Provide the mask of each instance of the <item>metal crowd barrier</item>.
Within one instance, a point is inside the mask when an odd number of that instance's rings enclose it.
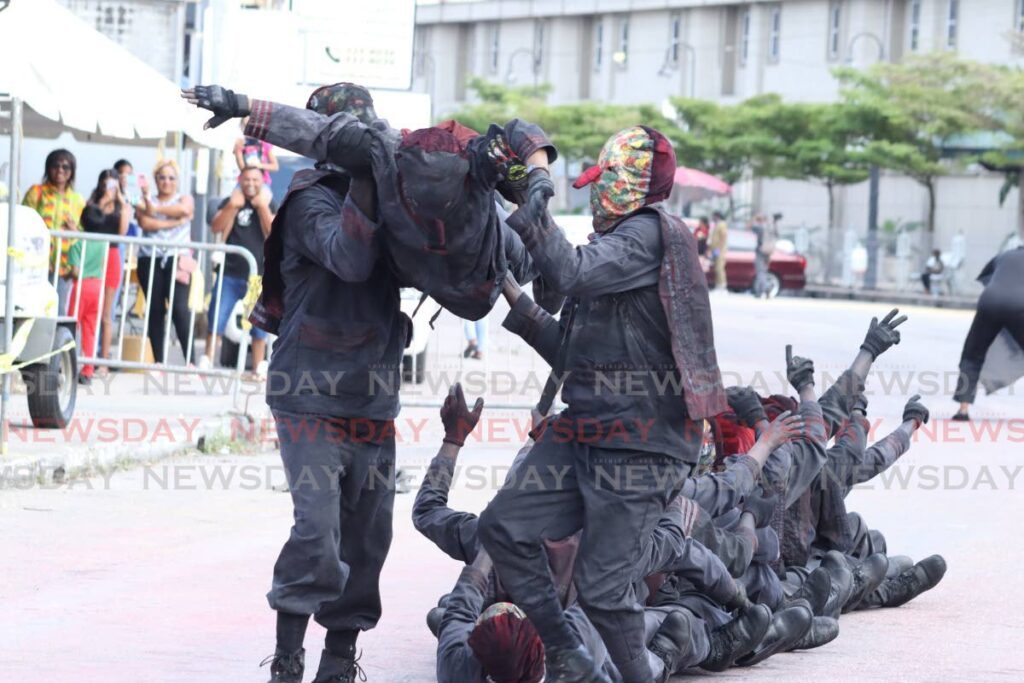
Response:
[[[59,260],[64,240],[82,241],[82,253],[78,263],[84,264],[89,247],[104,249],[102,276],[104,283],[111,245],[124,245],[128,248],[122,266],[120,320],[111,320],[117,329],[116,343],[111,343],[111,358],[101,358],[102,316],[106,291],[105,284],[100,286],[93,354],[87,357],[80,354],[78,358],[79,365],[105,366],[120,369],[198,374],[231,378],[233,400],[237,397],[247,358],[249,335],[244,335],[239,346],[237,365],[232,369],[212,367],[201,369],[191,356],[194,345],[196,310],[190,306],[188,349],[181,349],[185,360],[181,366],[168,363],[173,321],[173,303],[176,286],[188,287],[172,276],[163,331],[165,362],[146,362],[146,355],[151,307],[146,293],[152,291],[155,268],[150,268],[145,288],[139,283],[140,292],[146,299],[142,321],[142,336],[137,359],[124,359],[124,337],[133,300],[129,295],[132,286],[131,275],[142,247],[174,249],[168,256],[172,261],[171,273],[176,273],[180,252],[187,250],[194,251],[197,265],[193,274],[205,272],[205,259],[215,253],[241,255],[248,267],[247,283],[259,272],[255,258],[246,248],[233,245],[177,241],[73,231],[51,230],[51,238],[57,242],[52,265],[52,283],[57,286]],[[216,286],[211,292],[210,306],[214,311],[213,321],[219,320],[224,277],[218,277]],[[76,281],[74,308],[76,314],[81,311],[82,271],[80,266]],[[211,360],[216,360],[217,335],[213,335],[214,348],[207,353]]]

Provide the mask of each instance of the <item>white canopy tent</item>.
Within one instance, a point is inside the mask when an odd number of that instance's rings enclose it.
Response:
[[[100,33],[54,0],[13,0],[0,14],[0,132],[10,132],[8,252],[6,273],[13,273],[11,252],[16,232],[14,207],[20,194],[18,182],[22,142],[25,136],[53,138],[68,130],[78,139],[93,142],[113,142],[154,146],[161,141],[189,141],[194,145],[224,150],[232,149],[238,128],[226,125],[210,131],[202,129],[206,115],[180,99],[178,86],[141,60]],[[14,286],[5,286],[3,353],[12,347]],[[4,374],[0,406],[0,454],[5,453],[10,376]]]
[[[238,131],[224,125],[216,130],[203,130],[204,114],[180,99],[178,86],[128,51],[106,37],[54,0],[13,0],[8,8],[0,13],[0,93],[21,99],[26,105],[23,134],[32,137],[54,137],[69,128],[77,138],[97,142],[112,141],[154,145],[157,140],[182,133],[199,145],[230,150]]]

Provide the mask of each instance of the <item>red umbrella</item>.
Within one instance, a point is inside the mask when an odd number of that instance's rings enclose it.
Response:
[[[684,202],[697,201],[717,196],[725,196],[731,194],[731,186],[719,178],[698,170],[681,166],[676,169],[674,176],[675,184],[681,186],[680,195]]]

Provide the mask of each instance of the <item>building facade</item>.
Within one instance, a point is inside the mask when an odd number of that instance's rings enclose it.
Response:
[[[688,96],[730,103],[765,93],[777,93],[788,101],[830,101],[838,98],[838,86],[830,71],[837,66],[867,67],[878,61],[898,61],[909,55],[947,49],[981,62],[1023,65],[1024,57],[1013,49],[1012,35],[1024,31],[1024,0],[788,0],[733,2],[710,0],[453,0],[418,5],[412,88],[431,94],[435,113],[444,115],[472,97],[465,84],[472,76],[508,84],[550,83],[551,104],[591,100],[623,104],[648,102],[658,105],[673,96]],[[939,180],[936,244],[945,249],[957,233],[971,233],[965,271],[974,273],[1017,225],[1019,206],[1015,190],[1000,207],[997,197],[1004,178],[973,168]],[[783,211],[787,224],[814,227],[827,224],[826,190],[800,182],[761,179],[736,188],[742,200],[764,211]],[[886,174],[881,185],[880,221],[920,222],[926,214],[927,198],[924,190],[909,179]],[[865,183],[837,191],[839,227],[865,233],[867,220],[867,188]]]

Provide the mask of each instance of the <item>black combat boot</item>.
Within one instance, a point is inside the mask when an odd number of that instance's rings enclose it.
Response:
[[[800,600],[806,601],[811,607],[814,616],[821,616],[824,610],[830,595],[831,581],[828,571],[820,567],[810,573],[800,587],[786,602],[786,607],[790,606]]]
[[[260,663],[260,667],[269,664],[271,677],[268,683],[301,683],[304,671],[304,648],[290,653],[278,648],[273,655],[269,656]]]
[[[819,647],[828,643],[835,639],[839,634],[839,625],[838,620],[828,617],[815,616],[813,620],[812,626],[804,636],[792,649],[797,650],[811,649]]]
[[[895,577],[888,578],[872,593],[865,598],[862,604],[865,607],[897,607],[902,605],[938,584],[945,574],[946,566],[945,560],[939,555],[933,555],[919,562],[911,568]]]
[[[725,671],[739,658],[751,652],[764,637],[771,625],[771,611],[767,606],[759,604],[747,608],[736,618],[711,632],[710,637],[710,651],[707,657],[699,666],[703,669],[715,672]]]
[[[852,571],[853,575],[853,590],[850,597],[842,609],[843,614],[856,609],[863,599],[878,588],[885,579],[888,568],[888,561],[884,554],[877,553],[870,556],[861,563],[853,563]]]
[[[545,659],[545,683],[611,683],[610,679],[600,670],[583,644],[575,648],[546,648]]]
[[[792,649],[812,628],[814,616],[810,606],[805,600],[800,600],[792,606],[779,610],[773,615],[770,626],[765,636],[751,653],[737,660],[736,664],[743,667],[752,666],[763,661],[774,654]]]
[[[829,574],[831,581],[830,594],[822,615],[836,619],[840,616],[842,608],[849,598],[853,589],[853,575],[843,554],[837,551],[829,551],[821,561],[821,565]]]
[[[441,621],[445,613],[446,609],[443,607],[435,607],[428,611],[426,619],[427,624],[430,631],[435,638],[438,637],[439,630]]]
[[[670,676],[677,672],[684,657],[690,653],[691,649],[692,635],[689,621],[680,611],[674,611],[667,616],[652,639],[649,650],[664,662],[665,668],[663,676],[659,679],[659,683],[667,681]]]
[[[322,653],[317,673],[313,683],[355,683],[355,681],[366,681],[366,676],[358,662],[359,657],[347,658],[339,657],[325,648]]]

